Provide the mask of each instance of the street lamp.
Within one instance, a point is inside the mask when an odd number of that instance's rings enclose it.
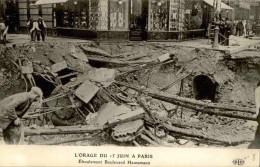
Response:
[[[215,16],[216,14],[215,18],[216,16],[215,26],[216,24],[215,28],[214,35],[214,40],[212,48],[217,49],[219,48],[219,24],[220,26],[219,14],[221,10],[221,0],[214,0],[213,8],[214,7],[216,12]]]

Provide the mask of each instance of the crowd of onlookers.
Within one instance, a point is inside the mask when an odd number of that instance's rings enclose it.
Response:
[[[251,34],[249,33],[255,34],[256,28],[256,24],[255,20],[251,25],[249,21],[250,20],[235,20],[233,23],[233,25],[232,34],[238,36],[248,36]]]
[[[228,17],[224,19],[220,16],[219,23],[219,42],[220,44],[225,46],[229,46],[229,38],[231,35],[243,37],[247,37],[256,33],[256,27],[257,23],[254,21],[251,25],[249,20],[240,20],[230,21]],[[210,36],[212,37],[212,33],[210,32],[214,31],[215,27],[215,23],[213,20],[213,22],[209,24],[207,31],[208,32],[207,35],[209,38]],[[213,43],[214,37],[212,39],[211,37]]]

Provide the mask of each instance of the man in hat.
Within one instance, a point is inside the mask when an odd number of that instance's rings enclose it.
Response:
[[[29,92],[19,93],[5,98],[0,101],[0,128],[3,129],[3,134],[4,140],[6,144],[21,144],[22,141],[24,136],[23,132],[23,128],[22,124],[20,120],[23,116],[29,109],[33,102],[37,102],[37,101],[41,102],[43,94],[41,89],[37,87],[32,87],[31,91]]]
[[[39,17],[38,22],[38,26],[40,30],[39,34],[38,32],[37,35],[37,40],[40,41],[40,35],[42,37],[42,41],[45,41],[46,25],[42,17]]]

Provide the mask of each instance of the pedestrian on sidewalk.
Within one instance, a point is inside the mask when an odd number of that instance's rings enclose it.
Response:
[[[252,25],[252,33],[255,34],[256,32],[256,26],[257,24],[255,20]]]
[[[229,37],[231,34],[231,21],[230,23],[229,18],[226,18],[224,28],[224,36],[225,38],[223,44],[225,46],[229,46]]]
[[[237,25],[237,21],[233,21],[232,30],[232,35],[235,35],[236,37],[237,33],[236,29]]]
[[[246,20],[243,20],[242,24],[243,22],[243,29],[244,31],[242,36],[246,36],[247,35],[246,24],[247,23]]]
[[[246,30],[246,36],[249,36],[250,32],[250,24],[248,19],[246,22],[245,28]]]
[[[24,136],[23,131],[23,126],[20,120],[23,116],[29,109],[33,102],[41,102],[43,94],[41,89],[37,87],[32,87],[31,91],[29,92],[19,93],[5,98],[0,101],[0,128],[3,129],[3,137],[6,144],[12,144],[10,145],[17,144],[22,144]]]
[[[242,36],[244,31],[244,28],[242,20],[239,20],[237,24],[237,29],[236,27],[237,32],[237,36]]]
[[[35,21],[32,17],[27,24],[27,27],[29,31],[31,37],[31,41],[35,41],[35,39],[37,35],[37,33],[41,31],[39,28],[38,23],[39,22]]]
[[[224,19],[221,18],[220,20],[219,29],[220,29],[219,32],[220,33],[219,36],[219,43],[222,45],[225,39],[224,34],[225,36],[225,23]]]
[[[45,41],[46,29],[47,28],[43,18],[41,17],[39,17],[38,22],[38,24],[40,31],[37,35],[37,40],[40,41],[40,35],[42,37],[42,41]]]

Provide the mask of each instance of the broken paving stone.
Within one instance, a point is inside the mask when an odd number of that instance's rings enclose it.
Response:
[[[95,69],[90,71],[88,74],[91,81],[93,81],[103,83],[110,83],[114,82],[115,77],[116,75],[116,71],[114,69],[100,68],[99,69]]]
[[[159,57],[158,58],[159,62],[164,62],[170,59],[171,59],[170,55],[171,54],[167,53],[163,55],[162,55]]]
[[[98,87],[92,83],[88,80],[87,80],[77,88],[74,94],[84,102],[87,103],[94,97],[99,90],[99,87]]]
[[[67,67],[67,62],[66,61],[62,61],[62,62],[57,63],[51,66],[51,72],[54,73],[55,73],[67,68],[68,66]]]
[[[102,126],[106,124],[110,119],[115,119],[113,118],[119,115],[124,114],[128,112],[131,112],[131,109],[125,106],[121,105],[122,106],[117,106],[114,102],[110,102],[110,103],[103,104],[99,110],[98,111],[98,116],[92,121],[91,122],[92,125],[98,125]]]

